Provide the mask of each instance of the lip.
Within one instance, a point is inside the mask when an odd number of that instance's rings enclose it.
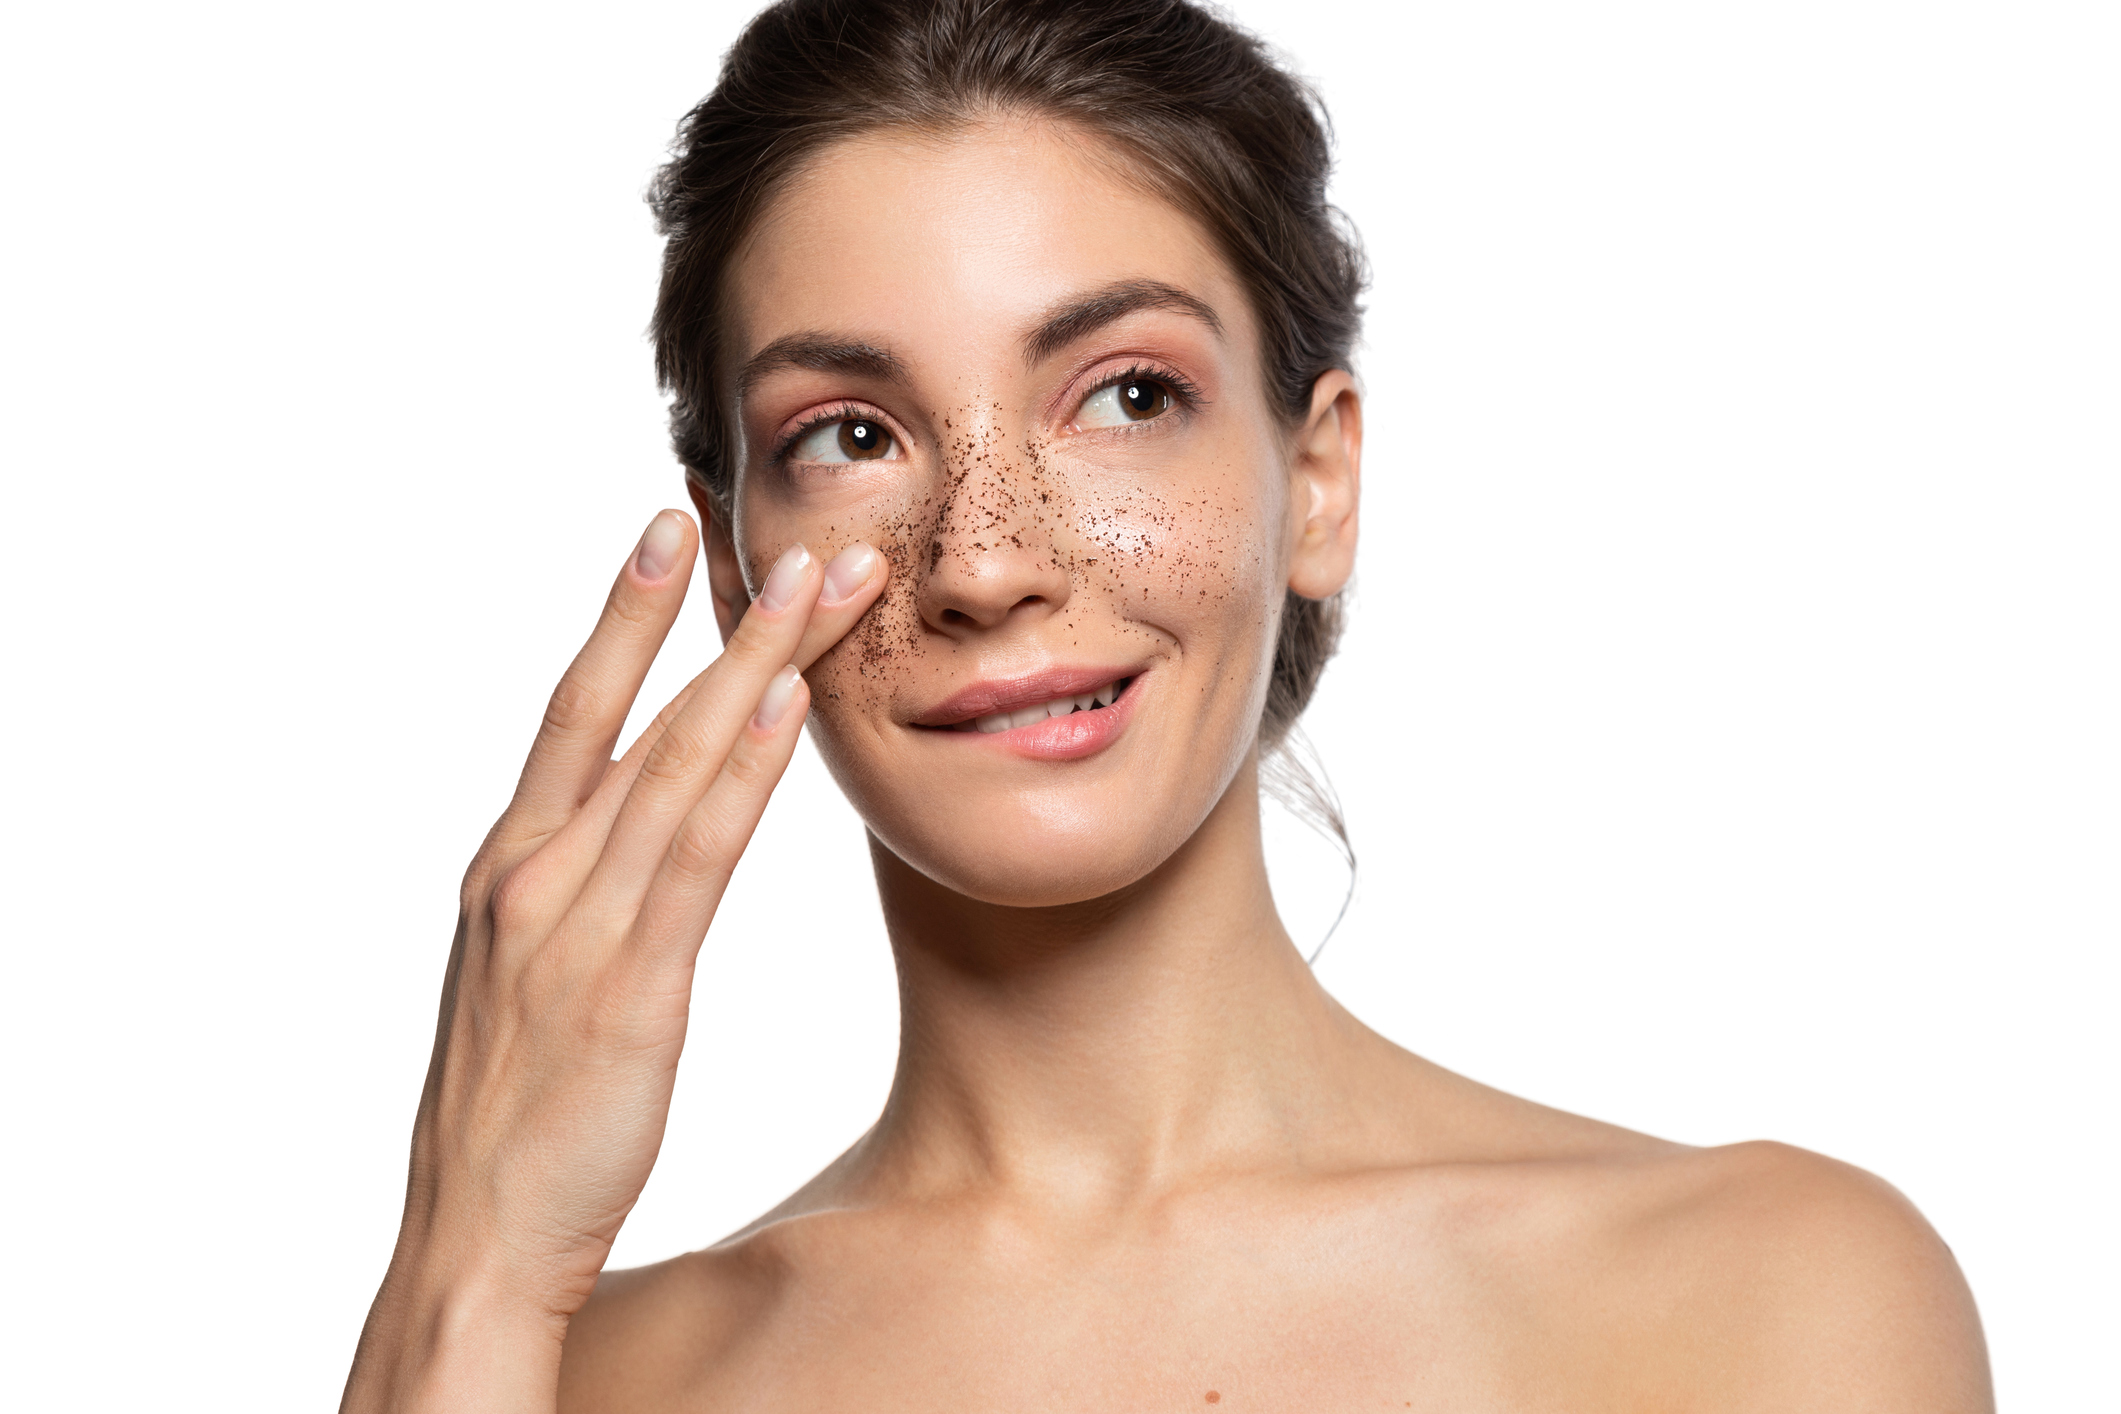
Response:
[[[932,735],[975,749],[998,750],[1007,754],[1041,760],[1072,760],[1094,755],[1112,744],[1126,729],[1141,698],[1142,668],[1118,667],[1052,670],[1020,678],[982,682],[959,692],[911,723]],[[1117,700],[1105,708],[1075,712],[993,734],[948,729],[992,712],[1011,710],[1060,697],[1080,695],[1122,678],[1131,679]]]
[[[1144,668],[1139,664],[1075,668],[1056,668],[1021,677],[989,680],[968,686],[910,721],[913,726],[934,728],[950,727],[980,717],[1058,698],[1086,693],[1120,679],[1140,676]]]

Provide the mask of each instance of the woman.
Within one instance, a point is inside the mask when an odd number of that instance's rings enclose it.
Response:
[[[1978,1322],[1951,1255],[1904,1199],[1865,1173],[1775,1144],[1696,1150],[1539,1107],[1445,1072],[1371,1033],[1321,990],[1276,917],[1259,845],[1258,775],[1317,681],[1355,554],[1362,419],[1351,368],[1361,262],[1323,203],[1327,146],[1309,98],[1246,37],[1180,0],[1104,4],[798,0],[769,9],[740,38],[651,196],[669,239],[655,337],[697,518],[662,512],[622,568],[599,626],[557,689],[515,796],[468,871],[398,1247],[356,1356],[347,1409],[1263,1408],[1980,1410],[1990,1404]],[[711,1248],[636,1272],[601,1267],[655,1160],[686,1024],[692,968],[722,890],[805,723],[866,824],[902,990],[901,1062],[884,1115],[850,1151],[772,1213]],[[703,552],[725,650],[615,763],[608,754]]]

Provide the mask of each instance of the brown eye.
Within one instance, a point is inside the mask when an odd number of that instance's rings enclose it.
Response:
[[[786,452],[787,459],[796,462],[839,463],[861,460],[895,460],[901,455],[896,441],[883,425],[870,418],[855,417],[817,424]]]
[[[1165,381],[1145,377],[1129,376],[1096,391],[1085,400],[1074,421],[1077,429],[1120,426],[1148,421],[1163,415],[1177,405],[1177,399]]]
[[[838,430],[837,441],[841,451],[851,460],[874,459],[883,456],[890,446],[890,436],[872,421],[858,419],[841,422]]]
[[[1171,403],[1170,393],[1160,382],[1144,379],[1133,379],[1119,385],[1119,400],[1126,415],[1133,420],[1146,420],[1167,409]]]

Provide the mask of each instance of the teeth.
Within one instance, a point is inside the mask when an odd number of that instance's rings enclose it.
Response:
[[[1121,679],[1085,694],[1059,698],[1007,712],[999,712],[976,718],[970,727],[981,733],[998,733],[1017,727],[1032,725],[1047,719],[1110,706],[1129,680]]]

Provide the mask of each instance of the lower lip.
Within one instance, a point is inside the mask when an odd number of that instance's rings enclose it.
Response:
[[[1027,758],[1041,760],[1073,760],[1090,756],[1107,748],[1125,730],[1139,698],[1143,677],[1137,674],[1113,705],[1076,712],[996,733],[941,731],[938,735],[954,741],[972,743]]]

